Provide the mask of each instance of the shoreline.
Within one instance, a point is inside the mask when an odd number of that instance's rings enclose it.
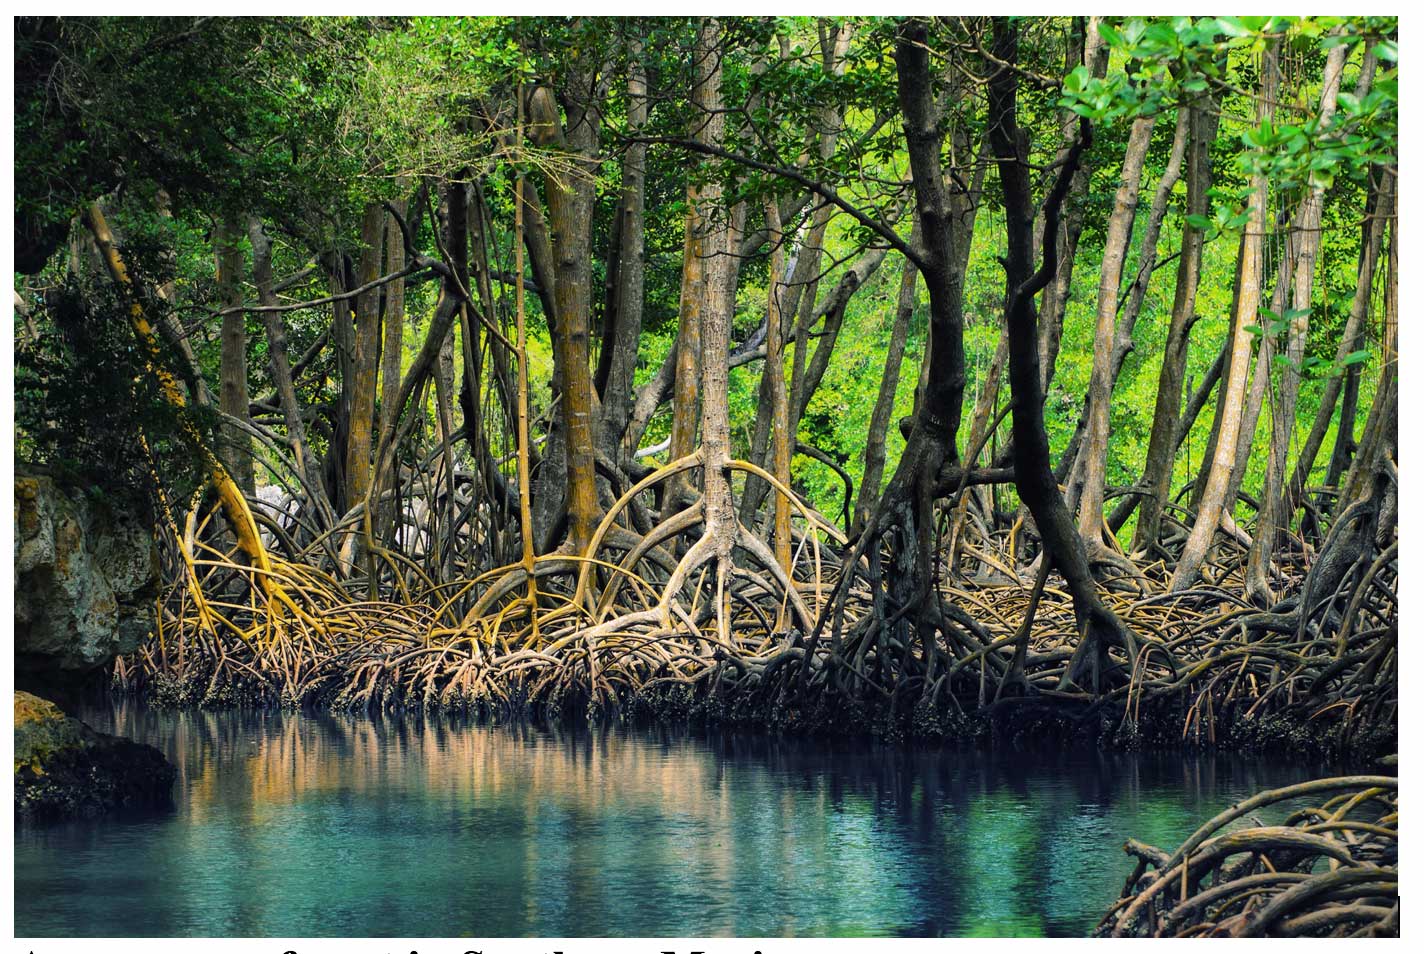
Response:
[[[1183,733],[1185,702],[1165,700],[1141,708],[1128,720],[1123,704],[1063,694],[1009,697],[982,707],[962,708],[958,701],[867,705],[865,700],[810,700],[808,704],[768,706],[755,689],[738,689],[709,698],[682,684],[645,689],[614,706],[577,699],[531,703],[514,692],[511,702],[495,705],[483,700],[429,703],[390,699],[372,706],[341,705],[333,692],[322,692],[298,705],[286,704],[270,693],[260,694],[248,687],[228,685],[220,695],[195,698],[191,678],[187,684],[94,690],[154,708],[179,711],[279,710],[303,714],[344,713],[421,719],[433,713],[483,726],[516,724],[573,729],[606,726],[711,729],[787,738],[851,741],[929,749],[958,744],[1033,752],[1037,748],[1066,746],[1079,750],[1240,754],[1280,758],[1307,757],[1329,767],[1370,765],[1398,752],[1398,727],[1312,719],[1308,714],[1289,710],[1245,717],[1250,700],[1225,704],[1205,729]]]

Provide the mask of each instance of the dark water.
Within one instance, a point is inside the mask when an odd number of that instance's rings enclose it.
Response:
[[[463,936],[1084,935],[1119,892],[1131,866],[1119,846],[1128,835],[1170,847],[1216,812],[1247,793],[1311,777],[1314,767],[1235,758],[1052,752],[1036,754],[919,750],[665,732],[549,733],[527,728],[481,728],[435,720],[390,720],[269,713],[162,713],[138,707],[104,707],[80,713],[91,724],[157,745],[179,766],[175,810],[17,831],[14,845],[17,936]]]

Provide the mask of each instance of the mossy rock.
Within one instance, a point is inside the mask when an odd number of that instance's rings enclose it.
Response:
[[[83,746],[83,738],[78,721],[67,717],[54,703],[18,690],[15,694],[14,715],[15,744],[14,757],[14,769],[17,775],[24,769],[38,775],[44,775],[44,765],[58,754],[75,750]]]
[[[15,738],[14,773],[16,818],[28,820],[47,820],[99,814],[121,807],[151,807],[170,803],[176,771],[156,748],[100,732],[65,714],[53,703],[25,692],[14,693]]]

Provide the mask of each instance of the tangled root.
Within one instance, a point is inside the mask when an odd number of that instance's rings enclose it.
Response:
[[[1378,937],[1399,935],[1398,855],[1398,780],[1387,776],[1353,776],[1321,779],[1259,794],[1232,807],[1204,824],[1173,853],[1129,839],[1123,850],[1138,860],[1121,896],[1094,931],[1098,936],[1175,937]],[[1270,810],[1289,813],[1282,824],[1232,828],[1239,819]]]

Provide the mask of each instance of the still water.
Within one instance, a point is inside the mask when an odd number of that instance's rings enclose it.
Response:
[[[79,712],[91,725],[156,745],[179,767],[174,809],[15,832],[16,936],[573,936],[1084,935],[1119,892],[1131,865],[1119,848],[1127,835],[1171,847],[1204,820],[1245,794],[1317,775],[1313,766],[1238,758],[1059,752],[1025,753],[913,749],[665,731],[549,732],[531,728],[479,727],[442,719],[388,719],[276,713],[174,713],[115,703]]]

